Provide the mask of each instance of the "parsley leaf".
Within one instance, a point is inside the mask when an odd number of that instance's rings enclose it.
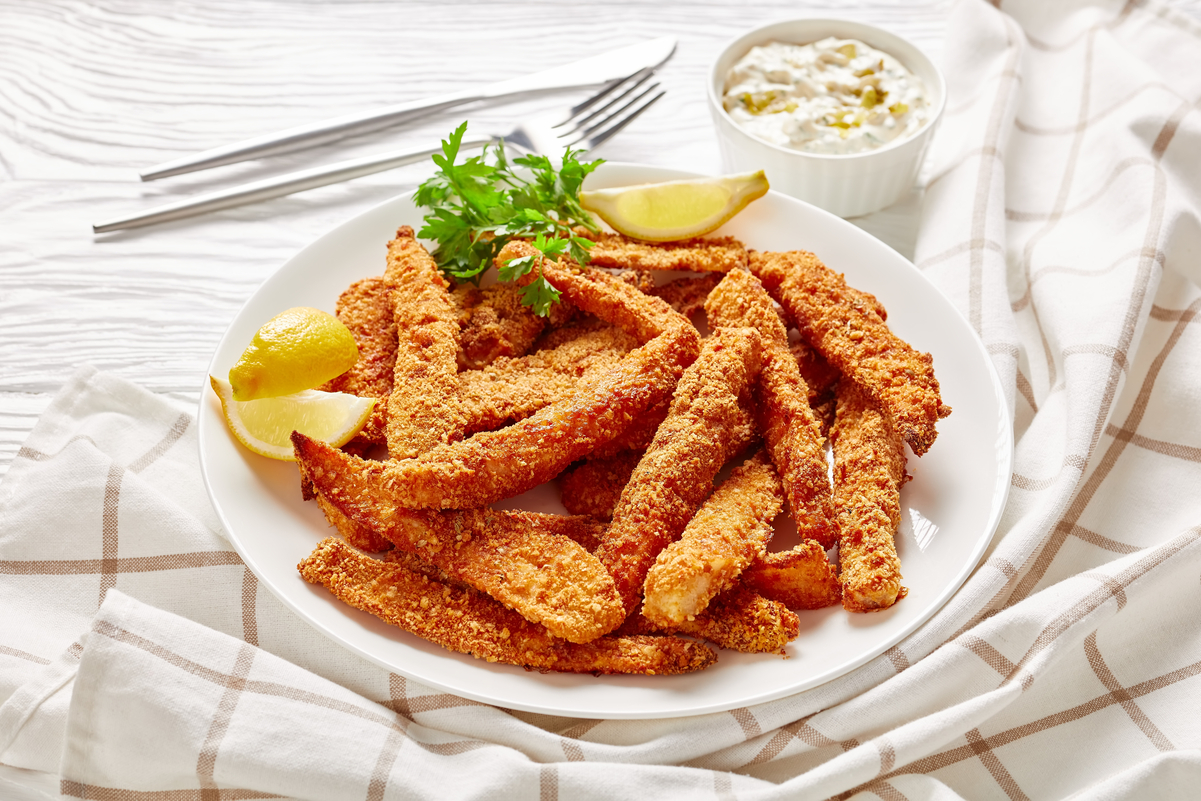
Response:
[[[566,150],[558,169],[546,155],[522,155],[509,160],[502,140],[486,146],[481,154],[459,161],[459,150],[468,124],[464,122],[442,142],[442,153],[432,156],[438,171],[419,186],[414,196],[415,204],[427,210],[419,236],[438,243],[433,255],[443,273],[456,281],[478,281],[510,238],[529,239],[544,257],[552,259],[567,255],[581,264],[588,264],[591,240],[573,234],[572,228],[579,225],[592,232],[599,231],[591,215],[580,206],[579,193],[584,179],[604,161],[580,162],[580,151]],[[559,302],[559,292],[545,280],[539,267],[537,276],[522,289],[522,302],[544,317],[553,303]],[[526,277],[535,267],[533,256],[511,260],[499,273],[500,280],[513,281]]]

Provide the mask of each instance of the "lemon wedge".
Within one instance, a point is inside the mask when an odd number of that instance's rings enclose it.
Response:
[[[229,374],[234,399],[241,402],[287,395],[316,387],[350,369],[358,359],[358,350],[353,336],[343,323],[329,313],[308,307],[296,307],[277,315],[260,328]]]
[[[674,181],[661,183],[612,188],[581,192],[580,199],[582,207],[594,212],[618,232],[637,239],[657,242],[685,239],[709,233],[724,224],[754,200],[767,193],[769,184],[764,172],[760,172]]]
[[[291,394],[248,401],[235,401],[232,384],[210,376],[210,382],[220,400],[225,420],[237,439],[250,450],[263,456],[284,461],[296,461],[290,435],[294,430],[338,448],[356,435],[367,423],[377,399],[358,397],[350,394],[307,390]]]

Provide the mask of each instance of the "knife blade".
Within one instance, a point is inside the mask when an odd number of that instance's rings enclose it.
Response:
[[[676,48],[676,38],[666,36],[617,49],[554,68],[469,90],[412,101],[305,125],[223,146],[159,164],[140,173],[141,180],[147,181],[294,151],[327,143],[353,135],[374,131],[445,109],[477,101],[597,85],[624,77],[644,67],[657,67],[669,59]]]

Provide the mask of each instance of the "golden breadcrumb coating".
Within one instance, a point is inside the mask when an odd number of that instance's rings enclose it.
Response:
[[[667,413],[668,405],[664,404],[661,408],[636,420],[626,432],[605,447],[596,449],[583,463],[564,472],[558,479],[562,502],[571,514],[585,514],[605,520],[611,519],[617,501]],[[741,417],[736,423],[729,438],[728,451],[732,454],[739,453],[759,437],[758,430],[752,415],[749,398],[740,398]],[[629,443],[632,447],[613,451],[613,445]]]
[[[681,633],[700,638],[720,647],[747,653],[783,653],[785,646],[799,635],[799,617],[780,603],[763,597],[741,585],[737,585],[712,599],[707,609],[681,624],[670,626],[660,626],[641,614],[631,615],[615,633],[622,636],[659,633]]]
[[[586,644],[572,644],[549,634],[544,627],[528,621],[485,595],[439,582],[399,564],[372,560],[334,538],[321,541],[313,552],[297,566],[302,576],[311,583],[323,585],[341,601],[448,649],[486,660],[546,671],[607,674],[622,673],[673,675],[702,669],[715,661],[716,655],[703,645],[676,637],[605,637]]]
[[[582,376],[590,370],[612,368],[638,344],[635,338],[611,326],[584,334],[557,347],[514,358],[500,357],[481,369],[464,371],[460,375],[460,398],[467,422],[466,433],[495,429],[525,418],[542,408],[571,394]]]
[[[814,540],[806,540],[800,545],[786,551],[768,553],[742,574],[742,584],[766,598],[777,601],[794,610],[808,610],[824,608],[839,603],[842,597],[842,588],[836,568],[829,562],[825,550]]]
[[[916,455],[925,453],[937,437],[936,422],[952,411],[941,400],[930,354],[918,352],[894,334],[860,292],[850,292],[843,276],[830,270],[812,253],[797,251],[782,253],[752,253],[749,268],[795,320],[804,338],[838,369],[858,382],[872,397]]]
[[[822,428],[808,401],[809,390],[799,371],[798,362],[789,348],[787,333],[776,312],[772,301],[756,277],[743,270],[736,270],[727,274],[710,295],[706,307],[710,326],[748,325],[758,330],[763,346],[763,364],[756,383],[756,418],[784,485],[789,507],[801,537],[815,539],[825,547],[831,547],[837,539]]]
[[[590,264],[595,267],[644,270],[676,270],[700,272],[726,272],[747,264],[747,251],[742,243],[731,237],[697,238],[674,242],[650,243],[632,240],[618,233],[593,233],[577,227],[576,233],[592,240],[595,244],[589,249]]]
[[[524,492],[559,475],[567,466],[622,433],[636,416],[670,396],[690,352],[668,333],[635,350],[610,371],[598,375],[590,373],[578,383],[575,393],[502,430],[478,433],[466,441],[440,446],[415,458],[376,463],[347,455],[348,469],[369,477],[380,502],[394,507],[464,509],[480,507]],[[293,434],[293,444],[307,440],[301,435]]]
[[[543,277],[580,309],[622,329],[644,343],[662,334],[682,329],[693,337],[700,339],[691,323],[662,300],[646,295],[636,288],[601,270],[584,269],[565,258],[553,263],[543,257],[529,242],[512,239],[495,258],[498,267],[515,258],[530,256],[539,258]],[[523,281],[534,280],[532,271]]]
[[[392,297],[393,288],[384,277],[372,277],[353,282],[340,296],[336,305],[336,316],[350,331],[358,347],[359,359],[348,371],[318,388],[330,392],[342,392],[362,397],[383,398],[392,393],[397,347],[397,336]]]
[[[372,553],[380,553],[393,549],[393,543],[370,528],[351,519],[345,515],[322,495],[318,493],[314,498],[328,521],[348,543],[359,549]]]
[[[900,487],[906,479],[904,443],[864,390],[854,382],[845,378],[839,383],[836,421],[831,432],[834,455],[834,493],[840,531],[839,556],[844,608],[854,613],[888,608],[903,596],[899,559],[895,548],[894,535],[900,523]]]
[[[567,471],[559,477],[558,482],[563,505],[572,515],[586,515],[603,520],[610,520],[614,507],[645,451],[632,449],[620,452],[613,456],[602,458],[590,458],[580,465]]]
[[[335,528],[344,539],[357,548],[373,553],[388,551],[393,547],[391,542],[368,527],[358,523],[346,516],[323,496],[308,475],[306,465],[301,462],[296,462],[300,473],[302,499],[306,501],[315,500],[326,518],[329,525]]]
[[[722,279],[723,275],[719,273],[693,278],[681,278],[651,289],[647,292],[666,301],[677,311],[690,318],[704,309],[704,305],[709,295]]]
[[[789,349],[797,361],[800,373],[808,388],[810,406],[815,409],[820,404],[824,403],[833,397],[835,386],[841,374],[838,369],[829,363],[826,359],[803,340],[790,341]]]
[[[385,278],[395,286],[392,296],[398,340],[392,392],[388,399],[386,441],[392,459],[410,459],[436,446],[461,439],[465,421],[459,406],[457,364],[459,324],[446,282],[431,256],[415,238],[410,227],[402,226],[388,246]]]
[[[571,396],[546,406],[531,416],[499,431],[480,432],[464,442],[441,445],[413,459],[393,459],[380,467],[351,456],[350,468],[372,478],[372,490],[382,502],[401,508],[471,509],[511,497],[552,479],[572,463],[624,432],[635,418],[669,397],[685,368],[695,360],[700,338],[692,324],[660,300],[651,298],[599,271],[578,272],[543,261],[542,272],[571,302],[647,342],[630,353],[610,371],[588,373],[577,385]],[[506,258],[537,254],[530,244],[514,240],[500,254]]]
[[[329,392],[343,392],[358,396],[384,399],[375,406],[367,423],[352,441],[356,446],[385,443],[387,399],[393,388],[397,346],[397,336],[392,297],[393,286],[380,275],[354,282],[340,296],[336,305],[336,316],[349,329],[358,345],[359,360],[346,372],[317,388]]]
[[[715,597],[704,612],[691,621],[686,621],[677,627],[678,632],[702,638],[721,647],[746,653],[783,653],[785,646],[799,635],[799,617],[782,604],[765,598],[744,587],[736,586],[730,590]]]
[[[628,614],[638,605],[647,572],[661,550],[679,536],[711,488],[712,480],[729,456],[729,441],[743,414],[738,400],[759,369],[759,335],[752,329],[723,329],[705,341],[701,354],[678,382],[668,414],[622,494],[613,515],[613,522],[596,553],[613,575]]]
[[[528,619],[545,625],[553,634],[575,642],[589,641],[619,625],[625,614],[612,579],[599,560],[579,544],[544,524],[545,517],[554,522],[554,516],[500,512],[485,508],[450,512],[398,509],[381,500],[371,480],[350,465],[351,456],[312,440],[296,440],[297,455],[303,454],[306,471],[319,492],[346,517],[393,542],[397,547],[417,553],[421,558],[514,609]]]
[[[659,404],[635,418],[625,430],[611,441],[594,449],[588,458],[607,458],[631,450],[644,451],[652,442],[659,427],[667,416],[670,406],[670,397]]]
[[[457,312],[460,327],[458,361],[460,370],[479,369],[502,357],[516,357],[524,355],[546,328],[563,325],[574,316],[576,311],[570,303],[563,302],[552,304],[548,318],[537,315],[532,308],[521,303],[521,288],[511,283],[501,283],[481,289],[469,284],[457,285],[451,293],[451,300]]]
[[[592,315],[582,313],[564,325],[557,327],[550,327],[535,341],[530,352],[537,352],[557,348],[582,336],[604,329],[613,329],[612,325]]]
[[[772,523],[783,507],[784,497],[780,479],[766,454],[760,451],[734,470],[704,503],[686,527],[681,537],[661,551],[645,578],[642,614],[660,625],[678,625],[703,611],[717,594],[733,587],[740,574],[756,559],[763,556],[774,532]]]

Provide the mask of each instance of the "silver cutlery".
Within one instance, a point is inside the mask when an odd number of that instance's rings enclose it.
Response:
[[[600,91],[577,105],[543,113],[523,122],[503,135],[465,136],[460,146],[460,151],[479,148],[500,138],[522,149],[552,157],[560,157],[564,149],[591,150],[620,131],[664,95],[658,82],[648,84],[655,72],[647,67],[625,78],[610,82]],[[92,225],[96,234],[165,222],[290,194],[363,176],[417,161],[441,151],[440,146],[405,149],[299,171],[167,204],[138,214]]]
[[[441,110],[473,102],[520,95],[533,95],[550,91],[595,86],[630,75],[644,68],[657,68],[670,58],[676,47],[676,38],[668,36],[646,41],[547,70],[470,90],[408,102],[297,127],[212,149],[157,165],[139,174],[146,181],[298,150],[377,130]]]

